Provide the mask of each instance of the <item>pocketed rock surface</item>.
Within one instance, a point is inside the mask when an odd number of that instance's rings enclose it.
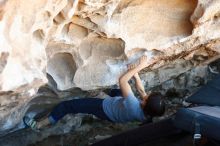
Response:
[[[106,88],[110,88],[117,85],[119,77],[126,72],[128,64],[135,63],[140,56],[145,55],[148,57],[148,65],[140,74],[148,90],[160,87],[165,90],[174,87],[180,90],[188,89],[182,93],[192,93],[190,86],[198,86],[207,80],[207,75],[205,71],[209,62],[215,60],[219,57],[220,47],[220,28],[220,0],[214,0],[104,0],[39,0],[35,1],[25,0],[0,0],[0,136],[22,128],[22,118],[28,110],[34,104],[43,105],[36,111],[50,109],[55,104],[63,99],[74,88],[79,88],[83,90],[90,91],[102,90]],[[35,101],[34,99],[40,97],[36,93],[41,86],[47,84],[54,90],[55,94],[49,96],[52,98],[41,98]],[[190,70],[193,73],[187,74]],[[174,82],[173,78],[178,78]]]

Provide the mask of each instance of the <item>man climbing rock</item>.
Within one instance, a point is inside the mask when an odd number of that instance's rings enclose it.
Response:
[[[47,118],[39,121],[28,117],[24,117],[24,123],[28,126],[34,130],[38,130],[48,125],[52,125],[56,123],[67,114],[75,114],[79,113],[92,114],[96,116],[101,119],[106,120],[117,123],[123,123],[133,121],[138,121],[143,122],[149,116],[153,117],[154,116],[159,116],[163,114],[165,110],[165,107],[162,99],[162,95],[158,93],[153,93],[149,95],[146,94],[140,78],[138,72],[147,67],[147,57],[144,56],[139,59],[139,63],[136,65],[128,65],[128,71],[119,78],[119,83],[121,94],[120,96],[111,97],[107,95],[104,99],[98,98],[90,98],[74,99],[69,101],[65,101],[58,104],[52,111]],[[140,100],[135,97],[128,82],[132,77],[134,77],[137,90],[139,93],[141,98]]]

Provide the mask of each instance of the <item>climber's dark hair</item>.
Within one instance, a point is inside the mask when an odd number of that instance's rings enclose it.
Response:
[[[154,92],[156,93],[151,93],[148,98],[144,107],[143,108],[143,109],[145,116],[149,116],[153,117],[156,116],[160,116],[164,114],[165,110],[165,104],[162,98],[163,98],[162,94],[158,92]]]

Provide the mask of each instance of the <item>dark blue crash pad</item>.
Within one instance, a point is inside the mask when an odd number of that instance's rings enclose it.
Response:
[[[216,106],[213,107],[209,106],[198,106],[200,107],[187,108],[183,108],[177,111],[177,112],[173,121],[176,127],[189,132],[194,133],[195,131],[196,124],[199,125],[201,135],[212,139],[219,140],[220,140],[220,107]]]
[[[220,75],[217,75],[213,80],[209,82],[198,90],[196,93],[189,97],[186,101],[191,103],[207,105],[216,106],[220,106]]]

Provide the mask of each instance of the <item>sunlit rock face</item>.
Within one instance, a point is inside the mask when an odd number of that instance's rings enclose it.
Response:
[[[29,102],[40,86],[48,82],[46,76],[46,72],[50,75],[56,83],[56,87],[60,90],[66,90],[74,87],[78,87],[84,90],[90,90],[107,87],[117,84],[119,76],[123,74],[127,69],[127,64],[131,63],[135,63],[140,56],[147,55],[149,66],[142,73],[144,82],[151,87],[162,84],[162,83],[210,60],[214,60],[220,50],[220,1],[216,0],[104,0],[39,0],[35,1],[25,0],[0,0],[0,97],[0,130],[5,130],[13,128],[19,123],[27,108]]]

